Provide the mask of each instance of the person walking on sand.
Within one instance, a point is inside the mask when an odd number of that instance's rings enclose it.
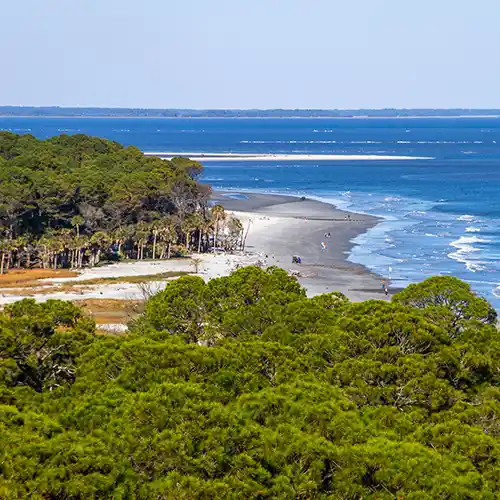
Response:
[[[386,285],[384,289],[385,295],[386,296],[388,296],[388,289]]]
[[[321,242],[322,250],[326,250],[327,247],[325,242],[323,242],[325,241]]]

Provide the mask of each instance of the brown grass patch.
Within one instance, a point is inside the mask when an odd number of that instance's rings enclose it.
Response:
[[[46,269],[11,269],[8,273],[0,275],[0,288],[10,288],[22,286],[27,287],[36,286],[40,285],[37,280],[56,278],[71,278],[79,276],[77,272],[61,269],[56,270]]]
[[[85,312],[91,316],[97,324],[126,324],[143,312],[144,303],[140,300],[103,299],[89,299],[85,300],[75,300],[73,303],[83,308]]]
[[[44,284],[38,281],[31,280],[15,282],[12,282],[6,285],[0,281],[0,295],[16,295],[29,297],[40,294],[42,295],[56,293],[83,293],[91,289],[90,287],[98,285],[115,284],[125,283],[130,284],[136,284],[153,281],[164,281],[191,274],[189,272],[167,272],[150,275],[127,276],[117,277],[98,278],[79,281],[69,281],[58,284]],[[40,279],[60,277],[75,277],[79,273],[61,270],[61,274],[48,276],[43,276],[36,279]],[[58,271],[44,270],[53,273]]]

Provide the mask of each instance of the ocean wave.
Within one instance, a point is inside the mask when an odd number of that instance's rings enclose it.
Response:
[[[480,232],[481,230],[482,229],[472,226],[470,226],[465,229],[466,232],[471,233]]]
[[[335,144],[338,142],[334,140],[321,140],[317,141],[311,140],[241,140],[240,143],[243,144]]]
[[[417,217],[426,216],[427,214],[427,212],[423,211],[415,210],[413,211],[412,211],[407,214],[408,216]]]
[[[449,245],[457,249],[457,250],[448,254],[448,257],[464,264],[468,270],[472,272],[481,271],[485,269],[484,265],[485,262],[468,258],[472,254],[479,252],[479,248],[473,246],[474,243],[486,243],[491,240],[484,239],[474,236],[461,236],[458,240],[452,241]]]
[[[475,217],[472,215],[461,215],[455,220],[462,221],[473,221]]]
[[[492,290],[493,295],[498,298],[500,298],[500,286],[498,286]]]
[[[490,240],[482,238],[475,236],[460,236],[458,240],[451,242],[450,245],[456,248],[466,248],[466,247],[470,248],[470,251],[480,251],[470,245],[476,243],[486,243],[490,242]]]
[[[401,198],[392,196],[389,196],[384,198],[384,201],[389,202],[397,202],[401,201]]]
[[[381,141],[374,141],[369,140],[365,141],[354,141],[346,142],[349,144],[383,144],[383,142]]]

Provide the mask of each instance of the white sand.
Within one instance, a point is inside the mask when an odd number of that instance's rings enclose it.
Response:
[[[198,275],[208,280],[230,274],[237,266],[260,265],[267,266],[276,265],[289,271],[301,273],[299,280],[310,296],[337,290],[341,291],[353,300],[365,300],[371,298],[380,298],[379,279],[363,269],[349,267],[345,262],[344,247],[352,236],[351,232],[356,230],[356,221],[347,222],[339,218],[340,211],[328,213],[329,219],[324,220],[311,218],[307,220],[303,216],[306,211],[309,218],[325,214],[324,204],[312,201],[307,202],[293,201],[272,206],[259,213],[236,211],[231,212],[243,222],[245,234],[248,230],[245,252],[228,255],[221,253],[196,255],[200,260]],[[153,293],[163,289],[169,280],[149,281],[143,286],[133,283],[115,283],[96,285],[82,285],[81,290],[55,292],[47,294],[37,292],[48,286],[74,281],[82,281],[99,278],[153,275],[168,272],[184,272],[195,274],[195,265],[191,259],[174,259],[163,261],[125,262],[81,271],[78,277],[42,280],[39,288],[31,290],[32,294],[26,296],[43,302],[49,299],[72,300],[99,299],[143,299],[145,290]],[[25,298],[20,295],[10,295],[8,289],[0,290],[0,306]],[[333,237],[326,254],[320,250],[320,241],[325,230],[331,230]],[[292,265],[291,258],[294,252],[304,258],[303,265]],[[299,210],[303,215],[297,217]]]
[[[268,162],[279,161],[347,161],[370,160],[430,160],[434,158],[428,157],[398,156],[382,155],[354,155],[320,154],[256,154],[234,153],[216,153],[218,154],[195,152],[145,152],[145,156],[158,156],[164,159],[169,160],[175,157],[188,157],[193,160],[200,161],[264,161]]]
[[[145,261],[120,263],[101,267],[82,270],[77,277],[40,280],[40,287],[33,288],[29,295],[13,295],[8,293],[9,289],[0,289],[0,305],[9,304],[27,297],[42,302],[50,299],[69,300],[104,299],[121,299],[125,300],[144,299],[144,286],[133,283],[115,283],[95,285],[82,285],[81,290],[46,293],[39,293],[45,288],[68,282],[81,281],[99,278],[121,277],[153,275],[168,272],[178,272],[195,273],[195,267],[192,259],[173,259],[164,261]],[[227,275],[235,269],[237,265],[244,266],[256,264],[261,258],[258,254],[254,255],[228,255],[222,253],[218,254],[204,254],[197,256],[201,261],[197,274],[206,280]],[[157,292],[163,289],[170,280],[146,281],[148,292]],[[259,228],[263,229],[273,222],[269,219],[260,218],[251,223],[252,231],[258,232]]]

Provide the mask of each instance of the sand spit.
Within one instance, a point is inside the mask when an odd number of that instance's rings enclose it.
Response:
[[[169,160],[175,157],[189,157],[190,159],[202,162],[211,161],[241,161],[254,162],[259,161],[272,162],[279,161],[283,162],[304,161],[386,161],[397,160],[401,161],[406,160],[430,160],[434,158],[430,157],[399,156],[383,155],[354,155],[320,154],[256,154],[234,153],[219,153],[215,154],[211,153],[189,152],[145,152],[145,156],[157,156],[163,159]]]

